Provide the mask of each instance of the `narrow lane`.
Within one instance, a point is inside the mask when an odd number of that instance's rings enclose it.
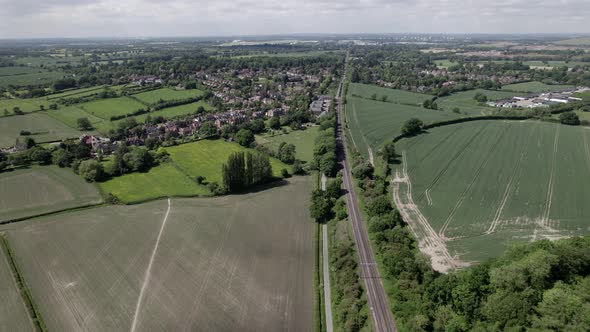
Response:
[[[333,332],[333,325],[332,312],[331,303],[332,305],[331,296],[331,290],[329,264],[328,241],[328,230],[327,223],[322,224],[322,249],[323,281],[325,309],[326,332]],[[326,191],[326,184],[327,180],[326,176],[322,173],[321,182],[322,191]]]

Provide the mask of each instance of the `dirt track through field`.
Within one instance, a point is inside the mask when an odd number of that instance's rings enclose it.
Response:
[[[161,225],[158,236],[151,255],[150,259],[142,285],[136,306],[135,312],[134,314],[130,331],[133,332],[136,330],[137,322],[138,317],[146,289],[150,281],[151,271],[155,257],[160,241],[163,232],[168,219],[171,207],[171,202],[168,198],[168,207]]]
[[[560,130],[561,126],[558,126],[556,132],[554,140],[552,159],[551,170],[549,182],[547,192],[545,207],[542,217],[542,227],[548,227],[549,222],[549,218],[552,202],[554,188],[555,182],[555,178],[557,158],[557,153],[559,142]]]
[[[451,255],[446,246],[445,242],[433,228],[414,202],[412,195],[412,184],[407,171],[407,164],[406,151],[402,151],[403,164],[401,177],[398,170],[392,182],[393,188],[393,196],[396,206],[414,234],[419,240],[420,250],[430,256],[432,265],[435,270],[445,273],[460,266],[467,265]],[[402,196],[401,189],[402,184],[406,184],[406,192]]]

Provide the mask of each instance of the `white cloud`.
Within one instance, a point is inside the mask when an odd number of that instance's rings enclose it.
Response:
[[[144,36],[184,36],[305,33],[399,32],[504,33],[590,32],[590,1],[584,0],[350,0],[175,0],[0,0],[0,38],[27,37]]]

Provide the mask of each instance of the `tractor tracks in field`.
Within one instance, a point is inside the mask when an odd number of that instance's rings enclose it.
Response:
[[[439,183],[442,178],[447,172],[452,164],[460,157],[465,153],[467,149],[473,142],[483,131],[487,126],[483,126],[472,136],[471,136],[467,143],[463,145],[461,149],[448,161],[444,168],[440,170],[432,181],[428,186],[425,191],[420,194],[417,198],[418,202],[425,196],[426,192],[431,190]]]
[[[524,145],[523,143],[521,150],[519,158],[516,164],[508,182],[506,186],[499,204],[495,212],[493,220],[488,229],[483,233],[487,235],[494,233],[500,221],[501,216],[505,206],[511,193],[514,180],[516,176],[520,171],[522,162],[527,154],[530,141],[533,134],[536,128],[531,129]]]
[[[454,136],[457,132],[456,130],[450,133],[437,143],[429,150],[427,152],[422,158],[420,158],[416,164],[419,165],[427,158],[437,149],[447,141],[450,137]],[[417,143],[423,139],[427,135],[423,135],[419,136],[413,140],[406,146],[406,150],[408,150],[414,146]],[[410,171],[414,170],[410,167]]]
[[[559,143],[560,131],[561,126],[558,126],[555,135],[554,141],[552,158],[551,169],[548,187],[547,191],[545,207],[541,219],[541,223],[543,227],[549,227],[549,218],[552,202],[552,198],[554,189],[556,168],[557,160],[557,152]]]
[[[582,133],[582,139],[584,142],[584,144],[586,159],[589,170],[590,170],[590,146],[588,142],[588,139],[587,130],[583,130]]]
[[[439,234],[441,238],[446,239],[445,234],[446,230],[458,211],[461,207],[466,199],[468,194],[473,186],[479,178],[482,171],[487,165],[491,159],[492,155],[500,144],[499,144],[505,135],[507,131],[506,127],[500,135],[476,171],[472,179],[466,188],[462,193],[459,199],[443,225],[439,230]]]
[[[171,201],[168,197],[168,206],[157,237],[148,265],[142,285],[136,306],[135,312],[133,318],[131,327],[130,332],[134,332],[137,327],[137,323],[140,310],[145,295],[145,291],[149,283],[151,276],[151,272],[153,264],[156,254],[164,229],[166,225],[171,208]]]

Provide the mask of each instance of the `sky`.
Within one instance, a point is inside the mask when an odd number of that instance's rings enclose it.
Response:
[[[584,0],[313,0],[89,0],[0,0],[0,38],[93,37],[145,37],[262,35],[309,33],[515,33],[590,33],[590,0]]]

